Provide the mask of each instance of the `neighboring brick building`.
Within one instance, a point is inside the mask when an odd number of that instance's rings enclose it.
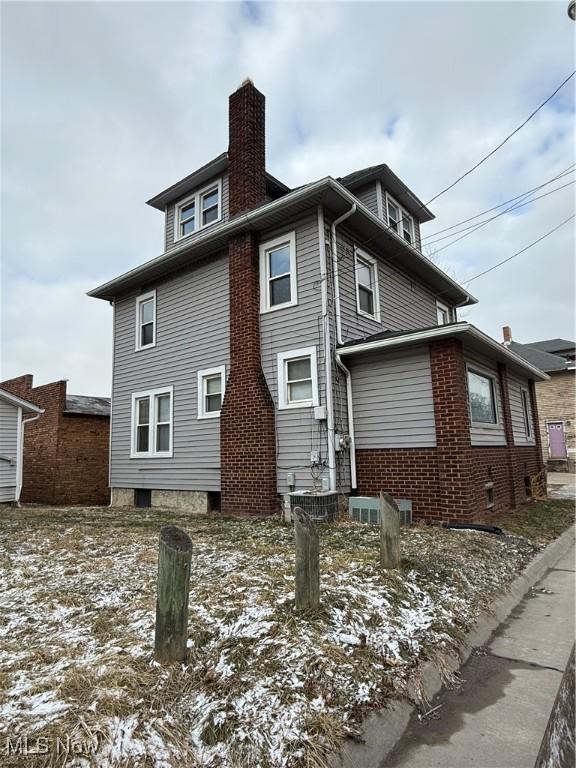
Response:
[[[44,409],[44,413],[26,427],[24,443],[24,468],[21,501],[27,503],[86,505],[109,504],[110,496],[108,481],[110,404],[109,398],[101,398],[67,395],[67,383],[63,380],[40,386],[34,388],[32,375],[28,374],[0,383],[1,388]]]
[[[523,344],[513,341],[511,329],[507,326],[503,328],[504,345],[549,375],[550,380],[536,383],[536,394],[539,416],[539,428],[541,439],[543,457],[549,469],[575,471],[576,467],[576,348],[574,342],[561,339],[553,339]]]

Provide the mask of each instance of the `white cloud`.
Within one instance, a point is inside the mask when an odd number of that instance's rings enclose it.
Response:
[[[530,113],[573,68],[574,30],[562,2],[290,3],[253,6],[237,3],[132,3],[11,3],[3,8],[3,207],[3,375],[33,372],[39,381],[68,376],[71,390],[105,394],[109,389],[111,318],[107,305],[85,297],[85,290],[162,252],[163,216],[143,203],[150,196],[221,152],[227,145],[227,95],[249,75],[267,96],[268,161],[271,172],[294,186],[328,174],[338,176],[367,165],[386,161],[424,201],[430,198],[485,154]],[[573,228],[567,226],[527,253],[470,285],[482,303],[469,313],[472,321],[497,337],[501,324],[511,324],[518,341],[573,333]],[[438,217],[422,233],[433,232],[547,180],[573,162],[573,88],[568,87],[492,159],[431,206]],[[449,272],[462,280],[509,256],[566,218],[575,207],[572,187],[500,219],[437,255]]]

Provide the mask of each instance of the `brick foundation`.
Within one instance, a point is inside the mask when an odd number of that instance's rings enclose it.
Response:
[[[360,495],[376,496],[382,490],[398,497],[412,499],[414,517],[433,521],[444,520],[463,522],[490,511],[500,513],[527,501],[526,480],[542,471],[543,465],[538,438],[535,446],[514,446],[508,395],[508,377],[506,368],[500,365],[499,374],[503,405],[503,416],[507,445],[491,447],[471,446],[465,362],[461,343],[453,338],[430,343],[430,354],[437,443],[437,448],[360,449],[356,452],[358,491]],[[538,423],[536,400],[533,396],[534,424]],[[488,486],[493,490],[493,506],[489,507]]]
[[[23,484],[20,500],[24,503],[58,504],[65,505],[100,505],[109,503],[110,495],[108,484],[109,441],[109,418],[105,416],[85,416],[65,414],[66,394],[66,381],[59,381],[33,388],[33,376],[26,375],[0,383],[0,387],[37,405],[46,411],[38,418],[24,427]]]

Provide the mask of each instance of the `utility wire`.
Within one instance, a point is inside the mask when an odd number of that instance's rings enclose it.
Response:
[[[420,207],[425,207],[444,194],[469,175],[480,166],[500,149],[516,134],[561,90],[561,88],[573,78],[576,73],[576,69],[556,88],[554,92],[531,113],[517,128],[505,137],[505,139],[467,171],[425,203]]]
[[[545,234],[511,256],[493,265],[489,268],[471,278],[462,281],[467,285],[482,276],[491,272],[525,252],[548,237],[570,221],[575,218],[576,214],[572,214],[572,215]]]
[[[510,203],[514,202],[547,186],[555,181],[559,180],[574,172],[576,163],[561,171],[558,175],[539,185],[529,190],[488,209],[466,219],[460,221],[454,224],[420,238],[422,242],[434,238],[438,235],[458,227],[476,219],[488,213],[490,213]]]
[[[505,209],[494,216],[484,221],[466,228],[458,232],[449,234],[439,238],[432,243],[428,243],[425,245],[432,245],[445,239],[459,235],[461,236],[433,251],[433,256],[463,239],[500,217],[511,211],[513,211],[537,201],[574,184],[576,182],[572,181],[531,199],[522,201]]]

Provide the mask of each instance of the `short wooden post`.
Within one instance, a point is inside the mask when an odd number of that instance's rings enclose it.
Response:
[[[159,541],[158,572],[155,635],[155,658],[159,663],[185,662],[187,649],[188,605],[192,542],[185,532],[173,525],[161,528]]]
[[[400,513],[397,505],[394,499],[388,494],[381,492],[380,495],[380,564],[382,568],[391,569],[396,569],[400,567],[401,558],[400,553]]]
[[[320,604],[320,579],[319,556],[319,542],[317,530],[309,516],[301,507],[295,507],[294,514],[295,548],[296,552],[295,575],[295,604],[297,610],[317,609]]]

